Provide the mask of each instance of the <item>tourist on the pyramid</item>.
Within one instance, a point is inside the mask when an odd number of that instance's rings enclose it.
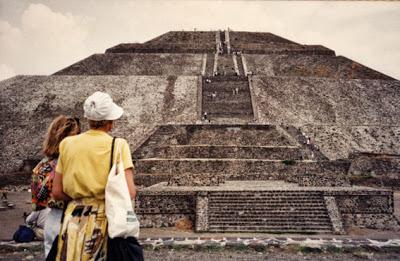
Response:
[[[214,91],[213,93],[212,91],[211,98],[214,99],[215,99],[217,95],[218,94]]]
[[[309,142],[309,138],[306,134],[305,137],[305,144],[307,144],[308,146]]]
[[[57,260],[104,260],[107,250],[107,220],[105,214],[105,188],[111,166],[111,154],[113,139],[108,133],[113,129],[114,121],[120,118],[123,113],[123,109],[114,103],[109,94],[101,92],[95,92],[84,101],[84,116],[88,119],[90,130],[81,134],[64,139],[60,145],[60,153],[53,188],[53,194],[57,199],[69,201],[65,213],[60,233],[57,251]],[[124,166],[126,179],[131,199],[136,196],[136,190],[133,180],[133,165],[129,145],[125,139],[117,138],[114,145],[116,158],[122,157],[122,162]]]
[[[314,154],[315,149],[316,147],[312,138],[311,137],[307,137],[307,144],[309,148],[311,151],[311,156],[313,159],[315,155]]]
[[[59,231],[64,202],[55,200],[51,195],[52,188],[56,165],[59,154],[59,145],[62,140],[69,136],[75,135],[80,133],[80,127],[78,119],[61,115],[54,119],[48,128],[43,145],[42,151],[45,157],[41,161],[33,170],[31,188],[33,213],[27,221],[27,223],[36,223],[35,227],[39,228],[35,233],[38,238],[43,238],[40,235],[40,228],[44,227],[44,241],[45,257],[49,252],[52,244]],[[49,207],[49,210],[41,211]]]
[[[203,115],[203,120],[206,121],[208,120],[208,117],[207,112],[204,112]]]

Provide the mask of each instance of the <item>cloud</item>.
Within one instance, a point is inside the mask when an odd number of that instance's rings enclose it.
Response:
[[[61,68],[79,60],[88,53],[85,42],[88,34],[85,17],[75,16],[69,13],[61,13],[52,11],[50,8],[42,4],[30,4],[22,14],[20,27],[14,27],[5,21],[0,21],[0,47],[1,53],[0,62],[15,68],[18,74],[48,74],[52,73],[57,69]]]
[[[4,64],[0,64],[0,81],[11,77],[15,76],[16,74],[12,68]]]
[[[19,74],[50,74],[95,53],[104,52],[105,49],[124,42],[143,42],[171,30],[212,30],[230,28],[234,30],[268,32],[276,34],[302,44],[321,44],[336,51],[337,55],[343,55],[372,68],[400,79],[400,6],[395,3],[344,2],[242,1],[100,1],[94,0],[80,1],[76,0],[58,1],[43,0],[43,4],[27,4],[18,15],[20,22],[19,26],[14,26],[5,21],[0,21],[0,63],[9,65]],[[12,10],[7,12],[9,17]]]

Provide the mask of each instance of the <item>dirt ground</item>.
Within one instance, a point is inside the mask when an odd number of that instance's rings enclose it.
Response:
[[[391,253],[370,253],[366,252],[346,253],[306,253],[298,252],[292,253],[279,251],[257,252],[253,250],[239,251],[232,251],[220,250],[207,252],[205,251],[198,252],[193,250],[176,250],[160,249],[162,250],[148,251],[144,251],[145,259],[147,261],[196,261],[200,260],[207,261],[244,261],[273,260],[284,261],[307,260],[341,261],[346,260],[346,261],[371,260],[399,260],[399,254]],[[0,253],[0,261],[14,261],[27,260],[40,261],[45,259],[42,252],[27,252]]]

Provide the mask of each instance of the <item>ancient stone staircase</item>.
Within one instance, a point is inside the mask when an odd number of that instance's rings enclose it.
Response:
[[[296,183],[299,177],[306,172],[310,174],[328,170],[330,166],[322,165],[318,162],[310,160],[309,155],[297,141],[291,138],[284,130],[273,125],[242,125],[232,124],[212,125],[207,124],[203,125],[169,125],[161,126],[133,154],[136,169],[135,184],[148,186],[163,181],[168,181],[173,175],[189,175],[205,173],[211,173],[225,177],[229,180],[288,180]],[[343,168],[339,165],[332,165],[331,169],[339,171]]]
[[[202,116],[207,115],[206,121],[227,122],[232,121],[243,123],[252,121],[254,117],[253,112],[250,89],[248,79],[244,74],[243,64],[241,55],[231,54],[230,51],[229,32],[217,32],[216,37],[216,54],[207,54],[205,76],[202,82]]]
[[[276,191],[248,191],[244,192],[236,191],[217,191],[209,192],[208,224],[210,232],[284,232],[288,233],[292,232],[313,233],[332,233],[332,225],[326,208],[324,198],[320,191],[286,191],[278,190]]]
[[[211,121],[221,118],[246,119],[244,120],[250,121],[254,118],[249,87],[247,77],[229,76],[217,76],[215,77],[209,77],[203,80],[202,97],[202,113],[207,113],[208,117]]]

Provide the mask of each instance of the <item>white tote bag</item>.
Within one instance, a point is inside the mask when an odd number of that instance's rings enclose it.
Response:
[[[125,172],[122,159],[121,148],[117,143],[117,148],[114,154],[113,164],[109,174],[107,184],[105,190],[105,210],[108,223],[108,233],[110,238],[120,237],[125,238],[130,237],[134,237],[138,238],[139,234],[139,223],[133,207],[125,176]],[[119,157],[119,161],[115,160]]]

